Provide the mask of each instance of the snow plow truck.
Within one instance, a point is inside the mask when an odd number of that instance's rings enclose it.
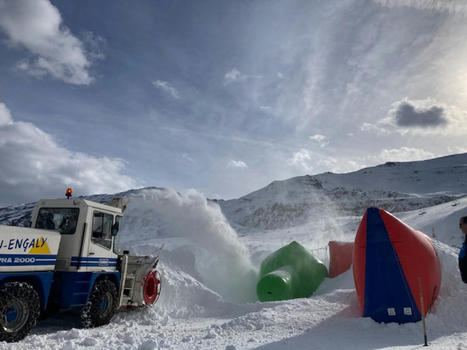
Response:
[[[131,256],[127,250],[121,253],[115,251],[115,245],[119,227],[119,223],[123,216],[124,207],[122,199],[106,205],[83,199],[71,199],[72,190],[67,188],[66,199],[41,200],[35,205],[31,219],[31,227],[0,226],[0,341],[14,342],[23,339],[35,325],[39,317],[43,317],[66,310],[75,310],[79,313],[81,326],[88,328],[108,324],[118,308],[122,308],[154,305],[160,294],[161,282],[159,273],[156,268],[159,260],[158,256]]]

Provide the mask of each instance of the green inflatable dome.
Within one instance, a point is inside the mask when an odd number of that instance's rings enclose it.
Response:
[[[328,274],[326,266],[312,255],[308,250],[295,241],[277,250],[270,255],[262,262],[260,270],[260,279],[257,285],[257,293],[259,301],[274,301],[311,296]]]

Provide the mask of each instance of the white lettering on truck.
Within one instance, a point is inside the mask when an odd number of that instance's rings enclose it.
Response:
[[[12,258],[10,257],[0,257],[0,263],[12,263]]]
[[[36,260],[34,257],[13,257],[15,258],[9,257],[0,257],[0,264],[13,264],[11,263],[18,264],[34,264]]]

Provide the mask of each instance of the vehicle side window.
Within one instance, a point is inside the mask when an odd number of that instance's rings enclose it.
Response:
[[[115,237],[114,238],[114,249],[113,247],[114,252],[118,252],[120,249],[120,234],[118,234],[118,232],[120,228],[120,223],[122,220],[122,216],[118,215],[115,217],[114,230],[116,227],[116,232],[114,232]]]
[[[108,249],[111,249],[112,241],[111,231],[113,220],[113,215],[100,212],[94,212],[93,216],[92,233],[92,242],[100,245]]]
[[[112,228],[113,232],[112,233],[113,236],[117,236],[119,229],[119,224],[122,217],[117,215],[116,217],[115,215],[115,220],[114,224]]]

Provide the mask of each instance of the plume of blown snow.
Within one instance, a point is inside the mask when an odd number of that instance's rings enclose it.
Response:
[[[152,240],[164,238],[180,237],[188,246],[194,256],[194,266],[196,274],[207,287],[215,291],[229,301],[236,302],[250,302],[256,300],[255,290],[257,279],[257,272],[251,261],[248,249],[238,238],[236,231],[232,228],[216,203],[207,200],[205,196],[192,189],[185,194],[180,194],[173,190],[148,189],[143,191],[131,198],[127,207],[119,236],[124,237],[120,244],[129,247],[142,247],[155,244]],[[148,249],[143,249],[146,254]]]

